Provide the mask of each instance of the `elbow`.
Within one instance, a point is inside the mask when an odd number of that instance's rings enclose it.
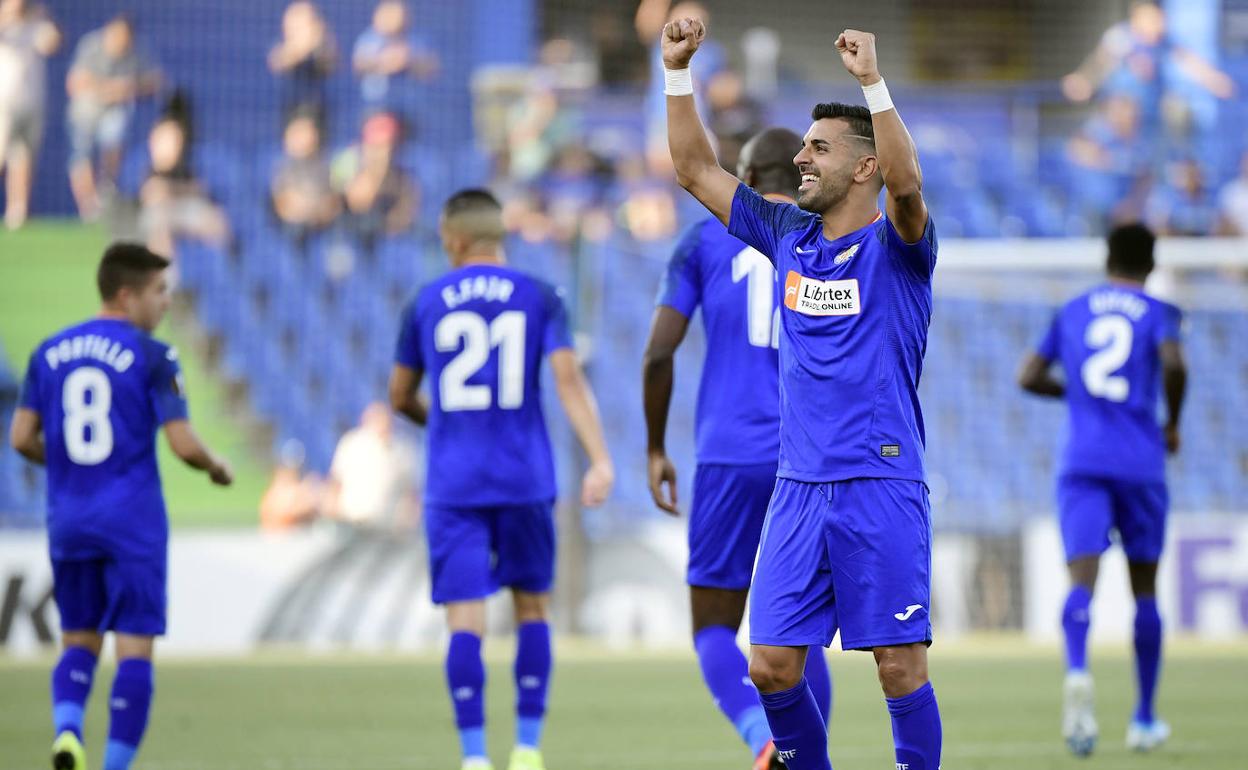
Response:
[[[904,207],[922,199],[922,180],[916,174],[907,179],[901,180],[889,180],[886,184],[889,195],[894,202],[900,206]]]
[[[647,378],[654,372],[671,367],[673,360],[673,351],[669,349],[651,347],[647,347],[643,354],[643,373]]]

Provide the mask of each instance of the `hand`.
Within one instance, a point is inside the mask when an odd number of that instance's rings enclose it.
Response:
[[[1072,73],[1063,77],[1061,81],[1061,89],[1065,97],[1072,102],[1086,102],[1093,96],[1094,90],[1093,85],[1087,77],[1079,73]]]
[[[591,464],[585,474],[582,482],[581,503],[587,507],[595,507],[604,503],[609,496],[614,482],[614,471],[610,462],[599,462]]]
[[[835,45],[845,67],[863,86],[872,85],[880,80],[875,44],[875,36],[871,33],[848,29],[838,36]]]
[[[656,451],[649,454],[648,467],[648,475],[649,487],[654,503],[662,510],[673,516],[680,515],[677,506],[677,484],[675,468],[666,454],[660,451]],[[665,500],[662,487],[665,482],[668,486],[668,496]]]
[[[218,459],[214,461],[213,465],[208,472],[212,483],[221,486],[231,486],[233,479],[233,475],[230,467],[227,462]]]
[[[1171,424],[1167,424],[1164,429],[1164,437],[1167,450],[1169,454],[1176,454],[1179,450],[1181,442],[1178,426]]]
[[[692,57],[700,45],[706,34],[706,27],[700,19],[686,18],[670,22],[664,26],[661,38],[661,48],[664,68],[674,70],[687,68]]]

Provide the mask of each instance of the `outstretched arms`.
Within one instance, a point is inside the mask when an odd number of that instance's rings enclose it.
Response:
[[[661,41],[663,62],[667,76],[668,143],[679,184],[696,198],[723,223],[728,224],[734,195],[740,180],[721,168],[696,110],[688,68],[692,58],[705,36],[706,30],[701,20],[685,18],[671,22],[664,27]]]
[[[687,317],[671,307],[661,306],[656,310],[643,359],[643,399],[647,433],[648,473],[649,489],[655,504],[661,509],[673,515],[677,514],[676,471],[665,451],[665,437],[674,377],[674,354],[686,334],[689,322]],[[662,488],[664,483],[669,488],[665,499]]]
[[[906,243],[916,243],[922,238],[927,225],[928,213],[922,193],[922,176],[915,146],[898,112],[892,105],[878,67],[874,34],[848,28],[836,39],[836,48],[846,69],[858,80],[868,98],[868,106],[871,110],[877,156],[887,193],[886,206],[888,218]],[[876,93],[881,101],[872,98]]]

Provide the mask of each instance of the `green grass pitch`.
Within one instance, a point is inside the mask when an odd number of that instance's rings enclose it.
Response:
[[[167,661],[158,665],[154,716],[135,770],[359,770],[458,768],[457,746],[439,660],[433,657],[264,655],[240,661]],[[1122,743],[1133,695],[1129,659],[1123,650],[1097,650],[1093,659],[1102,741],[1094,757],[1080,761],[1067,755],[1058,729],[1061,671],[1057,650],[997,640],[932,650],[932,673],[945,721],[945,770],[1161,769],[1224,770],[1243,767],[1248,751],[1248,649],[1178,646],[1164,669],[1159,708],[1175,729],[1171,744],[1150,756],[1128,753]],[[544,749],[550,770],[730,769],[750,767],[748,753],[710,701],[691,655],[612,655],[587,649],[581,641],[559,645]],[[837,770],[893,768],[888,718],[866,654],[830,653],[836,688],[830,755]],[[0,663],[0,770],[43,768],[51,739],[47,687],[50,660]],[[493,638],[487,643],[490,750],[497,764],[504,768],[512,729],[511,641]],[[106,727],[106,693],[112,671],[107,665],[99,670],[86,726],[92,766],[99,765]]]

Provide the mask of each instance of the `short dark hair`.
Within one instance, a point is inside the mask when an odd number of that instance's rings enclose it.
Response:
[[[141,244],[129,242],[118,242],[109,246],[104,253],[97,271],[97,286],[102,300],[106,302],[114,299],[124,286],[139,291],[148,283],[152,274],[170,267],[170,260],[156,254]]]
[[[497,198],[489,191],[483,188],[468,188],[459,191],[450,196],[444,204],[442,212],[443,216],[447,217],[470,212],[475,213],[491,209],[501,211],[501,205]]]
[[[743,172],[751,176],[754,189],[762,195],[777,193],[793,197],[800,183],[800,174],[792,159],[801,149],[801,137],[787,128],[768,128],[753,136],[742,149],[741,158],[745,165]]]
[[[814,121],[825,119],[841,119],[848,122],[853,134],[863,137],[874,149],[874,138],[873,125],[870,111],[865,106],[834,102],[817,104],[812,110],[810,118]]]
[[[1141,278],[1145,277],[1155,268],[1154,251],[1156,237],[1150,229],[1141,223],[1129,223],[1115,227],[1107,236],[1108,250],[1107,269],[1109,273],[1126,277]]]
[[[496,197],[484,188],[468,188],[454,193],[444,204],[442,210],[443,221],[456,230],[482,241],[501,241],[505,234],[502,223],[502,206]]]

